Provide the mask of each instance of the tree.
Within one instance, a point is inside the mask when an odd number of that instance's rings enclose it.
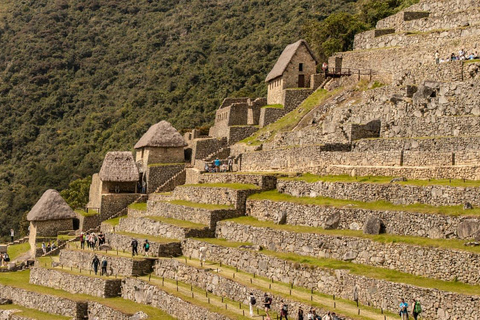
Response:
[[[74,209],[85,207],[88,202],[89,194],[89,190],[92,180],[91,175],[83,179],[77,179],[70,183],[68,188],[60,192],[61,195],[73,210]]]

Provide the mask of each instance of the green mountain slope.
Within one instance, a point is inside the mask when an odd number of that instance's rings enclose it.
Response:
[[[6,235],[10,227],[18,228],[21,215],[28,211],[46,188],[64,189],[70,181],[91,174],[99,169],[103,155],[109,150],[129,150],[150,125],[162,119],[168,119],[178,128],[187,128],[210,123],[221,100],[229,95],[244,96],[264,96],[267,91],[262,81],[285,45],[299,39],[304,21],[311,18],[321,20],[334,10],[351,10],[351,0],[316,1],[312,0],[237,0],[199,1],[148,0],[124,1],[102,0],[4,0],[0,6],[0,172],[0,236]]]

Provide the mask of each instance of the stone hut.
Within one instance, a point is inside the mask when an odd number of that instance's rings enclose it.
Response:
[[[116,151],[112,152],[108,152],[105,157],[100,171],[98,176],[101,182],[101,194],[114,193],[136,193],[137,189],[137,184],[139,180],[139,172],[134,160],[132,153],[127,151]]]
[[[311,88],[311,76],[316,74],[316,70],[317,60],[305,40],[300,40],[287,46],[282,53],[273,68],[267,76],[265,81],[268,83],[268,90],[267,101],[268,105],[283,104],[284,100],[283,98],[284,90],[290,88]]]
[[[134,147],[136,151],[136,161],[141,164],[141,167],[145,169],[149,165],[163,163],[161,164],[172,163],[184,163],[184,148],[186,145],[184,138],[168,121],[161,121],[158,123],[151,126],[135,145]]]
[[[76,218],[76,214],[69,206],[61,196],[58,191],[49,188],[42,196],[27,215],[27,219],[30,223],[30,240],[34,241],[36,237],[56,237],[59,231],[73,230],[73,219]]]

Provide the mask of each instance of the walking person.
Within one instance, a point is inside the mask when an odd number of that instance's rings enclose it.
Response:
[[[220,169],[221,161],[217,158],[214,160],[215,172],[220,172]]]
[[[228,159],[227,163],[228,165],[228,170],[229,172],[233,172],[233,160],[231,156]]]
[[[44,256],[47,252],[46,250],[46,246],[45,242],[42,242],[42,249]]]
[[[103,275],[107,275],[107,263],[108,265],[106,258],[107,257],[103,257],[102,259],[101,266],[101,273],[102,277]]]
[[[420,302],[415,299],[413,299],[412,308],[413,309],[412,312],[414,319],[417,320],[417,319],[419,315],[422,311],[421,305]]]
[[[400,307],[399,314],[402,320],[408,320],[408,302],[407,304],[403,298],[402,297],[399,307]]]
[[[250,317],[253,317],[254,315],[253,309],[255,304],[256,304],[256,299],[253,294],[251,291],[248,298],[249,304]]]
[[[438,50],[435,52],[435,63],[438,64],[440,63],[440,58]]]
[[[80,236],[80,239],[81,249],[84,249],[85,247],[85,235],[83,231]]]
[[[148,252],[149,252],[150,245],[148,239],[146,239],[143,245],[144,251],[145,251],[145,255],[148,257],[149,256]]]
[[[272,299],[268,294],[269,293],[265,293],[264,298],[264,306],[267,320],[271,320],[269,313],[271,309]]]
[[[302,308],[300,307],[298,311],[297,318],[297,320],[304,320],[304,312]]]
[[[133,239],[131,243],[132,251],[132,257],[136,255],[138,255],[138,241],[135,239]]]
[[[15,233],[14,229],[10,229],[11,242],[14,242],[14,237]]]
[[[322,65],[322,69],[325,75],[325,79],[327,77],[328,71],[328,63],[326,62],[325,61]]]
[[[285,320],[288,320],[288,305],[281,300],[281,305],[282,303],[281,309],[280,320],[282,320],[284,316],[285,318]]]
[[[100,266],[100,261],[98,257],[96,256],[98,255],[94,255],[94,257],[92,261],[92,266],[94,270],[95,275],[97,275],[99,264]]]
[[[203,262],[203,264],[206,260],[206,252],[207,248],[205,247],[201,247],[199,248],[200,256],[200,262]]]

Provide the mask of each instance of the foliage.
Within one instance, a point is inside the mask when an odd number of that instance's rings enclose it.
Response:
[[[89,198],[89,191],[90,185],[92,181],[92,176],[88,176],[83,179],[79,179],[75,180],[69,184],[68,188],[61,191],[60,193],[63,198],[69,205],[72,209],[81,208],[85,207],[88,202]]]

